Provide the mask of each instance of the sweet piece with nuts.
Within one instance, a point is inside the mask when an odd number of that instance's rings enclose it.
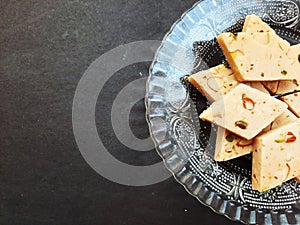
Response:
[[[223,33],[218,36],[217,39],[237,79],[242,82],[245,81],[264,81],[287,80],[297,79],[297,76],[291,64],[291,60],[287,56],[290,45],[286,40],[279,39],[277,35],[270,32],[264,33],[255,33],[251,34],[243,32],[238,33]]]
[[[229,131],[224,129],[225,128],[218,127],[216,142],[214,159],[217,161],[226,161],[251,153],[253,149],[253,139],[247,140]],[[272,129],[275,129],[279,127],[295,121],[297,120],[297,117],[287,109],[274,120],[270,125],[263,129],[263,130],[260,134],[267,132]]]
[[[277,128],[255,138],[252,163],[252,189],[262,192],[277,186],[287,181],[300,175],[300,160],[299,156],[300,152],[300,118],[295,121]]]
[[[219,127],[217,133],[217,134],[214,159],[217,161],[226,161],[251,153],[253,148],[253,140],[249,140],[242,138],[235,134],[223,128]]]
[[[232,71],[228,68],[227,68],[222,64],[207,70],[199,72],[190,76],[189,75],[189,80],[207,99],[212,102],[220,98],[226,94],[234,88],[239,83],[236,79]]]
[[[267,33],[268,32],[273,33],[271,34],[276,35],[275,31],[266,23],[262,21],[259,17],[253,14],[251,15],[246,16],[245,21],[242,32],[254,33],[261,32]],[[262,81],[263,85],[268,89],[271,94],[275,94],[277,90],[279,82],[280,81]],[[282,39],[278,36],[277,35],[278,39]]]
[[[222,98],[211,104],[211,106],[200,114],[201,119],[211,122],[228,130],[248,140],[252,139],[266,127],[287,108],[287,105],[283,102],[244,84],[240,84]]]

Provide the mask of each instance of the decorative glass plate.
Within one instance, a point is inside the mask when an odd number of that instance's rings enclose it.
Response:
[[[249,224],[300,224],[300,183],[291,180],[278,187],[262,193],[252,190],[251,185],[251,156],[247,156],[226,162],[218,163],[213,160],[214,143],[216,128],[208,123],[203,122],[198,119],[198,114],[208,106],[208,101],[188,84],[184,84],[183,76],[220,64],[224,59],[222,52],[215,39],[218,34],[225,31],[235,32],[242,29],[245,16],[251,14],[256,14],[273,27],[278,34],[293,44],[300,43],[299,20],[299,0],[205,0],[197,3],[176,22],[166,36],[157,52],[151,68],[147,84],[147,92],[145,101],[147,109],[147,118],[150,129],[150,133],[156,145],[158,152],[163,159],[167,168],[171,171],[177,181],[185,187],[188,192],[213,210],[234,220]]]

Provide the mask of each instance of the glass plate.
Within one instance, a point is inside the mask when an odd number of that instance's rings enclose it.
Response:
[[[299,1],[294,0],[205,0],[197,3],[176,22],[166,36],[157,52],[150,70],[150,75],[147,82],[147,92],[145,100],[147,111],[147,118],[151,135],[156,145],[158,152],[163,159],[167,168],[171,171],[177,181],[184,186],[187,191],[201,202],[215,211],[232,219],[249,224],[300,224],[300,184],[293,180],[289,181],[278,187],[262,193],[251,190],[251,157],[248,156],[222,163],[215,162],[212,157],[216,128],[208,123],[203,122],[198,119],[198,114],[208,106],[207,100],[193,89],[190,85],[183,85],[181,78],[185,75],[217,65],[225,59],[215,39],[218,34],[224,31],[241,31],[245,16],[251,14],[256,14],[273,27],[280,36],[295,44],[300,42],[300,35],[298,31],[299,21]]]

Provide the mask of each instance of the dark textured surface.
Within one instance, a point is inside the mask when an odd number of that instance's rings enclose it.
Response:
[[[108,225],[115,224],[138,225],[195,224],[207,225],[216,224],[238,224],[216,214],[199,203],[171,178],[161,183],[145,187],[129,187],[110,182],[91,169],[80,154],[73,135],[72,126],[72,103],[75,90],[79,80],[91,62],[107,51],[122,44],[140,40],[160,40],[179,16],[194,4],[194,0],[185,1],[177,0],[152,1],[90,0],[85,1],[33,0],[24,1],[2,0],[0,4],[0,80],[1,84],[0,93],[0,225],[21,225],[67,224],[74,225],[95,224]],[[120,70],[109,82],[110,88],[106,88],[106,93],[100,95],[101,101],[97,105],[97,113],[101,114],[96,119],[101,138],[107,140],[105,144],[115,157],[133,164],[150,164],[160,160],[154,151],[129,154],[135,154],[135,161],[128,157],[129,150],[113,139],[113,134],[109,120],[113,96],[128,82],[138,78],[140,73],[145,77],[150,63],[142,63]],[[139,102],[133,109],[131,117],[131,125],[134,133],[142,139],[148,136],[144,115],[143,102]],[[123,82],[117,82],[119,77]]]

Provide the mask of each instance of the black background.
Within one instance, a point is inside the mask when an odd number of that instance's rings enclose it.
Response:
[[[160,40],[182,13],[191,7],[197,1],[191,0],[172,0],[154,1],[88,0],[84,1],[74,0],[28,0],[24,1],[8,0],[1,0],[0,9],[0,141],[0,224],[25,225],[61,224],[80,225],[95,224],[108,225],[117,224],[136,225],[199,224],[203,225],[220,224],[239,224],[216,214],[188,194],[172,177],[160,183],[144,187],[130,187],[111,182],[97,174],[83,159],[76,144],[72,129],[72,103],[76,87],[84,72],[93,61],[104,53],[120,45],[140,40]],[[155,151],[145,152],[134,152],[122,145],[115,137],[110,122],[110,110],[114,97],[127,83],[142,76],[147,77],[149,63],[139,63],[121,70],[110,79],[100,94],[97,105],[96,118],[99,133],[106,146],[115,157],[130,164],[143,165],[151,164],[160,160]],[[130,119],[133,132],[140,138],[148,137],[148,130],[144,117],[145,108],[141,100],[132,110]]]

